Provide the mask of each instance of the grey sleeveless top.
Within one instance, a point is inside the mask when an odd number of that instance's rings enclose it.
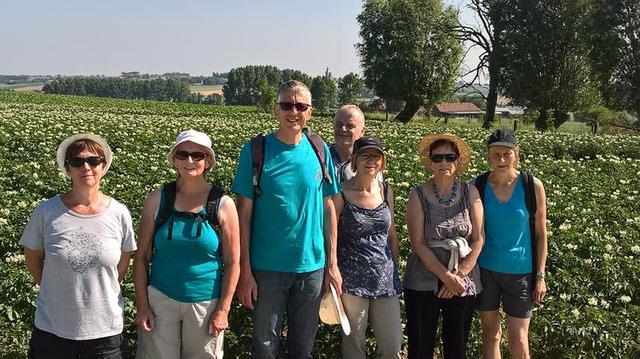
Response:
[[[431,204],[427,199],[421,186],[414,187],[420,201],[424,215],[424,225],[425,239],[432,241],[441,241],[448,238],[463,237],[470,243],[472,228],[469,212],[469,188],[467,183],[462,183],[461,199],[451,206],[447,207]],[[404,288],[419,291],[438,291],[438,286],[442,284],[437,276],[428,270],[416,253],[412,252],[407,262],[403,284]],[[478,265],[477,263],[465,279],[465,285],[466,289],[462,296],[479,294],[482,289]],[[451,254],[449,250],[442,248],[430,248],[442,265],[447,267]]]

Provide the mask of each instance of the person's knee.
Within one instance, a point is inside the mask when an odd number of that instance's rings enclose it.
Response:
[[[522,330],[514,333],[510,333],[508,340],[508,344],[513,357],[516,358],[523,357],[527,358],[526,354],[528,353],[528,338],[527,333],[523,333]]]
[[[484,321],[482,324],[482,335],[484,342],[500,342],[502,335],[502,329],[500,321],[496,320],[497,321]]]

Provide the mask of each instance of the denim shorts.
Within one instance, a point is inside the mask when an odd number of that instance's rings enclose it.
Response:
[[[496,272],[481,268],[481,277],[483,288],[478,300],[477,307],[478,311],[491,311],[499,309],[501,302],[504,311],[507,315],[517,318],[530,318],[532,314],[532,300],[533,278],[532,273],[522,274],[508,274]]]

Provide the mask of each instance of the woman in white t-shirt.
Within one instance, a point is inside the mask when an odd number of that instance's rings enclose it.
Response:
[[[29,358],[121,358],[124,301],[121,293],[120,282],[125,275],[131,254],[136,249],[130,213],[123,204],[100,192],[100,182],[112,162],[112,153],[107,143],[98,136],[90,134],[78,134],[65,139],[57,149],[57,163],[59,168],[72,182],[71,190],[40,203],[33,212],[20,241],[24,248],[27,268],[40,288],[36,304],[34,327],[29,348]]]

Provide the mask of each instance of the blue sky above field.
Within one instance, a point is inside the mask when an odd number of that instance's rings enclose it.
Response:
[[[359,72],[359,60],[354,44],[359,41],[356,17],[361,11],[362,1],[348,0],[298,1],[288,0],[262,1],[170,0],[112,0],[108,1],[80,0],[47,1],[42,0],[4,1],[0,15],[0,48],[4,54],[0,58],[0,74],[39,74],[84,75],[95,74],[116,75],[124,71],[139,71],[143,73],[188,72],[194,75],[206,75],[212,72],[225,72],[234,67],[266,64],[298,69],[313,75],[322,74],[328,66],[334,76],[342,76],[350,71]],[[448,2],[458,4],[461,0]]]

